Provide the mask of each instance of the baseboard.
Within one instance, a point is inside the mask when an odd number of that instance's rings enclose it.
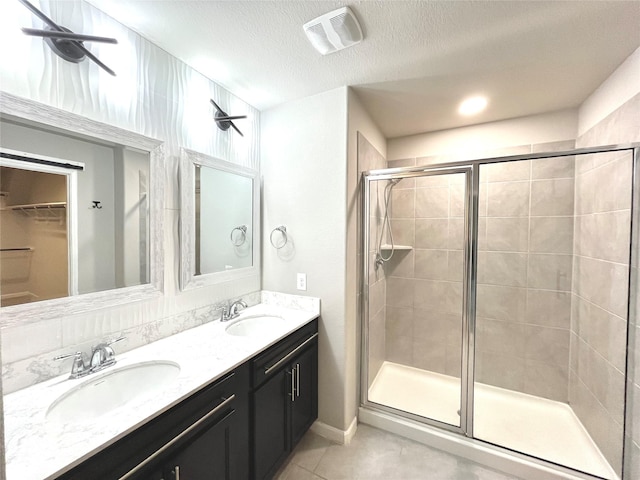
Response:
[[[348,445],[351,441],[355,434],[357,429],[357,417],[354,417],[347,430],[341,430],[322,422],[318,420],[315,421],[309,429],[314,433],[335,443],[343,445]]]

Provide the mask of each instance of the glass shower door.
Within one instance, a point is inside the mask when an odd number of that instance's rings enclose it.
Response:
[[[626,351],[633,158],[630,151],[612,152],[493,163],[480,166],[479,237],[477,276],[473,437],[603,478],[614,479],[621,475],[625,392],[625,355]]]
[[[365,403],[452,429],[461,429],[462,398],[466,396],[465,382],[466,378],[466,344],[463,333],[466,329],[466,286],[469,243],[470,168],[451,168],[428,172],[406,172],[399,176],[387,175],[366,177],[367,250],[368,262],[365,285],[368,326],[365,333],[367,375],[363,376]]]

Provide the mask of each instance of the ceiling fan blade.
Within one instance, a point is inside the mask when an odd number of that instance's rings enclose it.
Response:
[[[54,31],[29,28],[22,28],[23,33],[27,35],[41,37],[45,37],[57,39],[77,41],[85,41],[105,43],[116,44],[118,43],[117,39],[113,38],[81,34]]]
[[[217,121],[227,121],[239,119],[243,119],[247,118],[247,115],[240,115],[238,116],[219,116],[214,119]]]
[[[229,121],[230,124],[234,129],[240,136],[244,136],[242,132],[238,129],[232,121]]]
[[[217,110],[226,116],[227,116],[225,112],[221,109],[213,99],[210,99],[210,101],[214,106]]]
[[[54,30],[61,32],[64,30],[59,26],[33,5],[27,0],[18,0],[35,15],[39,18],[50,27]]]

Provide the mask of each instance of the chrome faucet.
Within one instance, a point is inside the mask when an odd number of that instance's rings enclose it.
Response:
[[[74,360],[69,378],[74,379],[80,378],[108,367],[116,363],[115,353],[111,345],[126,338],[127,337],[121,337],[108,342],[103,342],[92,348],[91,360],[87,360],[87,356],[83,353],[79,351],[75,353],[54,357],[54,361],[74,357]]]
[[[241,309],[247,308],[247,304],[242,300],[240,299],[235,301],[229,305],[223,305],[222,307],[220,321],[223,322],[228,321],[235,318],[239,316],[239,312],[238,308],[241,307]]]
[[[116,363],[115,353],[111,345],[124,339],[126,337],[120,337],[112,341],[105,343],[101,343],[92,348],[92,353],[90,363],[91,372],[99,371]]]

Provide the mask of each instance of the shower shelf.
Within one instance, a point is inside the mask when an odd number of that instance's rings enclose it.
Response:
[[[387,244],[383,244],[380,249],[389,251],[393,249],[397,251],[404,250],[412,250],[413,248],[412,246],[402,245],[396,245],[392,246]]]

